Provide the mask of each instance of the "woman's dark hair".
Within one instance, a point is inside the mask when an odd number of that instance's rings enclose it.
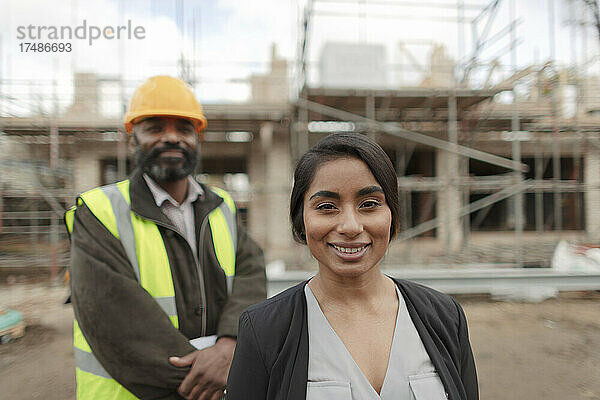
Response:
[[[382,187],[387,204],[390,208],[392,217],[390,233],[390,241],[395,235],[399,226],[399,207],[397,175],[389,158],[382,148],[375,142],[366,136],[356,133],[334,133],[322,139],[302,156],[296,166],[294,174],[294,182],[290,202],[290,215],[294,239],[299,243],[306,244],[303,216],[304,197],[313,180],[316,171],[320,165],[326,162],[341,158],[355,158],[364,162],[370,170],[377,181]]]

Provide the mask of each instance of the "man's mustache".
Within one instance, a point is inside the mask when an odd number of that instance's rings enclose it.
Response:
[[[149,153],[148,152],[145,158],[148,159],[154,159],[158,157],[161,153],[168,151],[176,150],[181,151],[186,158],[188,158],[191,154],[190,150],[176,144],[167,144],[165,145],[157,148],[153,148]]]

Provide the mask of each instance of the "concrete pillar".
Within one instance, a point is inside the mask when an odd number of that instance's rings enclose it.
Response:
[[[459,212],[462,205],[462,194],[459,185],[460,181],[459,172],[459,156],[453,153],[441,150],[437,150],[436,169],[436,175],[441,185],[440,189],[437,193],[437,202],[436,207],[437,213],[437,217],[441,223],[437,230],[437,237],[440,245],[449,252],[457,251],[461,246],[463,239],[463,232]]]
[[[97,158],[98,156],[90,152],[83,151],[78,153],[77,153],[74,159],[74,191],[77,193],[81,193],[87,190],[91,189],[100,185],[100,160]]]
[[[291,246],[292,238],[289,220],[289,197],[291,189],[291,161],[289,149],[289,135],[285,132],[276,132],[272,123],[266,123],[261,127],[260,140],[254,142],[249,167],[252,181],[253,193],[249,218],[249,226],[251,233],[263,247],[267,263],[280,258],[289,263],[289,250]]]
[[[584,157],[584,180],[586,187],[584,196],[585,210],[585,227],[587,240],[592,241],[596,241],[600,240],[600,151],[594,147],[590,147]]]
[[[254,140],[251,146],[251,150],[248,155],[248,175],[252,192],[250,203],[248,209],[248,231],[253,238],[266,252],[267,235],[265,221],[268,215],[268,209],[263,202],[265,201],[264,191],[265,181],[265,153],[262,148],[261,144],[258,140]]]

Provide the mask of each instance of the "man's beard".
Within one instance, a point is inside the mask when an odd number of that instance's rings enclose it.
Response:
[[[198,161],[197,153],[184,148],[176,144],[167,144],[163,146],[153,149],[149,152],[144,152],[141,148],[139,144],[136,144],[136,159],[137,165],[142,171],[146,173],[153,179],[157,181],[176,181],[184,178],[193,173]],[[183,158],[175,157],[165,157],[159,158],[161,153],[169,150],[180,150],[183,154]]]

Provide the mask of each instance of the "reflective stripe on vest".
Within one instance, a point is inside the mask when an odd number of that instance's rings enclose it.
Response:
[[[169,317],[174,326],[178,328],[178,321],[172,277],[167,253],[158,228],[154,222],[138,217],[130,208],[129,179],[118,183],[90,190],[77,199],[77,205],[85,203],[91,211],[113,235],[121,241],[136,276],[142,287],[150,294]],[[74,339],[78,398],[136,399],[133,395],[111,378],[93,354],[76,321],[74,321]],[[216,257],[227,277],[228,293],[231,293],[233,278],[235,274],[235,254],[237,246],[237,227],[235,219],[235,206],[229,194],[215,187],[213,191],[223,198],[223,203],[208,215]],[[75,206],[65,213],[65,222],[69,233],[73,232]]]
[[[210,188],[224,200],[219,207],[213,210],[209,215],[209,222],[216,256],[226,276],[228,293],[230,294],[232,290],[233,279],[235,274],[235,258],[237,246],[237,235],[236,210],[233,200],[227,192],[217,187]]]

